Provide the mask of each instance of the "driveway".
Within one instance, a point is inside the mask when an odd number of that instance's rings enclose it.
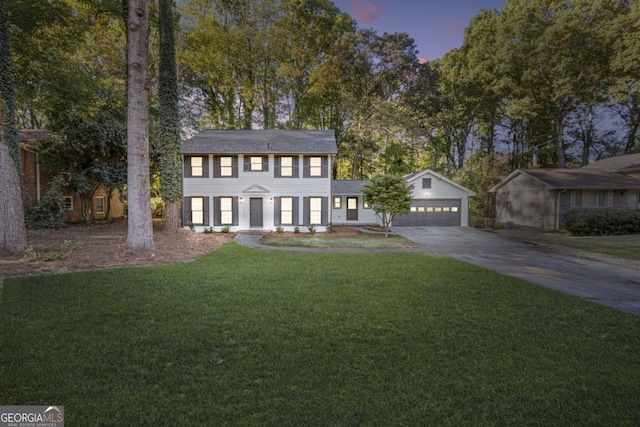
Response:
[[[491,233],[465,227],[395,227],[393,231],[421,245],[426,253],[439,254],[518,278],[588,300],[634,314],[640,315],[640,271],[591,260],[539,251],[526,244],[507,240]]]

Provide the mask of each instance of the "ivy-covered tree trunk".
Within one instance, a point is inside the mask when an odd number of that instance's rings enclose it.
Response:
[[[178,106],[178,96],[174,33],[173,0],[158,0],[159,10],[160,50],[159,77],[159,141],[158,145],[161,189],[161,194],[165,204],[164,217],[165,229],[171,230],[180,228],[182,223],[181,218],[182,178],[181,158],[179,153],[181,133]]]
[[[128,99],[127,122],[127,176],[128,222],[127,247],[135,249],[150,249],[154,248],[153,237],[153,227],[150,200],[149,145],[149,99],[147,86],[148,64],[149,6],[149,0],[130,0],[127,31],[128,35]]]
[[[15,108],[9,46],[8,37],[9,37],[4,9],[4,2],[0,2],[0,123],[1,127],[0,134],[0,247],[14,253],[23,252],[27,245],[20,174],[19,145],[18,133],[15,127]]]

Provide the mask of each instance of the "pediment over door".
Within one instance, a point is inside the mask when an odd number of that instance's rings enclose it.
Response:
[[[242,190],[242,193],[247,194],[265,194],[270,192],[271,191],[261,185],[255,184]]]

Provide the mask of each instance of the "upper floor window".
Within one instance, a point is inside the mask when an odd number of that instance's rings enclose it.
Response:
[[[238,156],[214,156],[214,177],[218,178],[223,177],[229,177],[238,178]]]
[[[293,158],[291,157],[281,157],[280,160],[280,175],[283,176],[289,177],[293,176]]]
[[[322,158],[320,157],[310,157],[310,164],[309,175],[313,177],[318,177],[322,176]]]
[[[244,155],[244,172],[264,172],[268,171],[268,156],[254,156]]]
[[[274,168],[275,170],[274,177],[279,178],[298,178],[299,174],[298,169],[298,156],[276,156],[274,160]]]
[[[201,157],[191,157],[191,176],[194,177],[202,177],[203,175],[203,158]]]
[[[430,189],[431,187],[431,178],[423,178],[422,181],[422,188],[425,189]]]
[[[226,177],[230,177],[233,176],[233,158],[231,157],[220,157],[220,176]]]
[[[184,177],[191,178],[191,177],[208,178],[208,156],[184,156]]]
[[[304,178],[314,177],[321,178],[326,178],[329,176],[328,173],[329,165],[327,156],[304,156]]]

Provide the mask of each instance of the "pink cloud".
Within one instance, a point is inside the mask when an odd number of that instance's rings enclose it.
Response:
[[[462,28],[460,24],[454,21],[449,19],[445,19],[445,25],[449,33],[459,33],[461,29]]]
[[[354,6],[354,14],[357,20],[365,24],[369,24],[378,18],[380,14],[386,7],[377,0],[348,0],[350,4]]]

